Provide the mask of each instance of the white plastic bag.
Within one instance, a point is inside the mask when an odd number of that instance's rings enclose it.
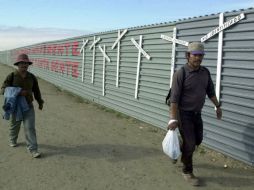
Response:
[[[176,159],[179,157],[181,152],[180,151],[179,141],[177,133],[177,130],[168,130],[168,131],[163,141],[162,142],[162,146],[164,153],[168,155],[171,158],[175,160]]]

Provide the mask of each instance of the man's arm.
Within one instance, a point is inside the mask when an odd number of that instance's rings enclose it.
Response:
[[[220,105],[218,101],[216,96],[211,97],[210,99],[215,106],[216,107],[220,107]]]
[[[222,117],[222,112],[220,103],[218,101],[216,96],[214,96],[209,99],[212,101],[216,108],[217,119],[221,119]]]
[[[178,104],[176,103],[171,103],[170,109],[171,113],[169,122],[168,123],[168,130],[175,130],[178,126],[177,114],[178,112]]]
[[[170,130],[175,130],[178,126],[178,117],[177,119],[178,111],[178,103],[180,100],[181,95],[182,97],[182,92],[185,75],[185,71],[184,68],[182,68],[176,72],[173,77],[173,81],[171,91],[171,95],[170,100],[171,104],[170,109],[171,113],[169,122],[168,123],[168,127],[166,127]]]
[[[12,86],[12,73],[8,75],[4,81],[1,87],[0,95],[1,93],[3,96],[6,87],[11,86]]]
[[[34,79],[33,88],[32,90],[34,94],[34,96],[39,105],[39,109],[42,110],[44,102],[44,100],[42,99],[40,90],[37,79],[34,75],[33,77]]]
[[[170,118],[174,120],[177,120],[178,104],[176,103],[171,103],[171,108],[170,106],[171,113]]]
[[[207,69],[209,78],[208,82],[207,91],[206,91],[209,98],[213,103],[215,105],[216,109],[217,119],[221,119],[222,117],[222,111],[220,107],[220,103],[218,101],[216,96],[213,82],[211,78],[211,76],[209,70],[208,71]]]

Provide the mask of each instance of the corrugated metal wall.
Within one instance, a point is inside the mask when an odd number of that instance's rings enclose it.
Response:
[[[170,76],[172,43],[161,39],[161,34],[173,37],[173,28],[177,27],[177,39],[188,41],[198,41],[206,34],[218,26],[219,14],[202,17],[193,18],[172,23],[132,28],[129,29],[120,42],[119,86],[116,88],[117,54],[117,47],[112,51],[111,47],[117,38],[117,31],[113,31],[63,40],[43,43],[0,53],[0,62],[12,65],[15,55],[21,52],[28,53],[33,60],[34,64],[31,71],[42,78],[87,99],[94,101],[164,129],[168,120],[168,108],[164,103],[169,86]],[[223,113],[223,120],[217,122],[214,109],[210,101],[206,101],[203,112],[204,126],[204,141],[206,145],[242,161],[252,164],[254,163],[254,107],[253,103],[254,95],[254,57],[253,53],[254,37],[254,11],[251,9],[225,14],[225,21],[244,12],[246,16],[244,20],[229,28],[224,30],[221,90],[221,97]],[[216,35],[205,42],[206,54],[203,63],[210,71],[215,84],[216,77],[218,42],[218,36]],[[143,38],[142,47],[151,57],[149,61],[142,54],[140,64],[140,72],[138,90],[138,98],[135,100],[135,91],[138,57],[138,50],[131,41],[132,37],[139,43],[140,34]],[[186,47],[176,44],[176,70],[186,62],[185,55]],[[111,61],[106,63],[105,70],[105,96],[103,96],[103,55],[98,47],[106,45],[106,53]],[[82,56],[79,52],[83,41],[89,40],[85,48],[84,59],[84,80],[82,83]],[[102,39],[96,45],[94,57],[94,76],[92,75],[93,55],[93,49],[89,49],[93,42],[95,36]]]
[[[101,40],[96,45],[95,53],[94,82],[91,84],[92,75],[93,49],[89,50],[94,40],[94,35],[90,35],[81,37],[35,45],[20,49],[12,52],[13,56],[12,63],[16,54],[23,52],[28,53],[34,63],[30,70],[42,78],[74,93],[96,102],[157,126],[164,128],[168,120],[168,107],[164,104],[165,96],[167,93],[169,86],[171,51],[171,43],[165,41],[160,38],[160,34],[172,35],[172,25],[168,24],[166,25],[158,25],[129,29],[125,36],[120,40],[119,86],[116,88],[116,71],[117,47],[112,50],[111,48],[117,38],[117,31],[95,34],[97,40],[100,36]],[[148,61],[143,55],[141,56],[140,73],[138,92],[138,98],[135,100],[135,91],[138,56],[138,50],[131,41],[133,37],[139,44],[139,38],[141,34],[143,38],[142,48],[152,57]],[[106,45],[106,53],[110,58],[111,62],[106,62],[105,75],[105,96],[102,95],[103,67],[103,55],[98,47]],[[76,56],[76,51],[80,50],[83,40],[89,40],[85,50],[84,63],[85,61],[84,74],[84,82],[82,82],[82,53]],[[74,76],[72,70],[75,63],[79,64],[78,71],[74,71]],[[75,44],[79,44],[77,50]]]
[[[220,94],[221,98],[223,114],[223,121],[216,120],[215,112],[210,101],[206,101],[203,111],[204,128],[204,140],[205,144],[211,147],[235,158],[249,163],[254,164],[254,14],[253,9],[249,10],[234,12],[224,14],[224,22],[225,22],[237,16],[241,13],[245,13],[246,18],[234,25],[223,31],[223,47],[221,85],[221,90]],[[176,27],[178,31],[177,35],[178,39],[189,41],[199,41],[205,35],[211,31],[219,25],[219,14],[205,17],[194,18],[189,20],[184,20],[177,23]],[[217,53],[218,49],[218,34],[205,42],[206,54],[202,64],[210,69],[214,83],[216,83]],[[185,48],[179,47],[176,54],[176,64],[179,68],[185,62],[184,55]]]

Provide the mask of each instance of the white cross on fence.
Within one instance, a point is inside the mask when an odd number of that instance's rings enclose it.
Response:
[[[82,56],[82,83],[84,80],[84,75],[85,69],[84,71],[85,65],[85,46],[86,46],[88,42],[88,38],[85,42],[83,38],[83,44],[80,50],[80,54],[82,52],[83,53]]]
[[[140,70],[141,54],[143,54],[149,61],[151,57],[148,55],[142,47],[142,35],[140,35],[139,44],[133,39],[135,38],[131,38],[131,40],[132,42],[139,51],[138,54],[137,72],[136,77],[135,95],[135,99],[137,99],[138,94],[139,78],[140,74]]]

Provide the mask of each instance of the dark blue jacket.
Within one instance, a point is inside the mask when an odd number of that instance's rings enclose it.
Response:
[[[16,122],[17,121],[23,120],[23,113],[29,110],[29,106],[24,96],[19,96],[19,92],[20,93],[22,89],[19,87],[7,87],[5,88],[4,97],[4,103],[3,107],[5,114],[4,112],[3,118],[7,120],[9,120],[11,114],[15,114],[16,118]]]

